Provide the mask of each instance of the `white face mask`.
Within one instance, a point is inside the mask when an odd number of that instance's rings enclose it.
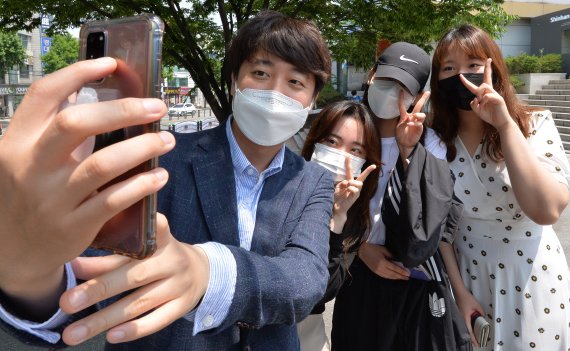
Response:
[[[399,107],[399,94],[402,89],[404,92],[404,105],[407,110],[410,106],[415,98],[397,82],[389,80],[373,80],[373,81],[368,90],[368,103],[373,113],[378,117],[384,119],[391,119],[400,116]]]
[[[303,126],[307,118],[312,103],[306,108],[298,101],[276,91],[268,90],[244,89],[243,91],[239,90],[236,83],[235,90],[235,94],[233,102],[233,113],[236,122],[241,132],[250,140],[256,144],[266,146],[273,146],[284,142],[300,130]]]
[[[347,155],[350,158],[354,177],[358,177],[361,173],[361,169],[366,160],[334,148],[316,142],[314,151],[311,158],[311,161],[315,162],[322,166],[334,174],[334,179],[335,183],[339,182],[346,179],[345,159]]]

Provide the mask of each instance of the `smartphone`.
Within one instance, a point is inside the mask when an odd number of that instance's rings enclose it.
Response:
[[[108,56],[117,59],[117,70],[112,74],[97,81],[89,83],[83,88],[96,95],[96,101],[105,101],[130,97],[141,98],[160,97],[160,81],[162,40],[164,29],[164,25],[160,18],[151,14],[144,14],[139,16],[108,20],[87,22],[80,30],[80,60],[87,60]],[[104,225],[90,246],[139,259],[149,256],[156,250],[156,194],[151,194],[115,216]],[[124,128],[96,136],[94,152],[111,144],[149,132],[158,132],[160,128],[160,121],[152,123]],[[137,174],[148,171],[157,166],[158,161],[156,157],[125,173],[103,186],[100,190],[129,178]]]
[[[478,312],[474,312],[471,316],[471,323],[473,332],[476,339],[480,347],[486,347],[487,345],[491,326],[489,322]]]

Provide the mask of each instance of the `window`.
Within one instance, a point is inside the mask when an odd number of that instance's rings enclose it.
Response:
[[[28,49],[28,45],[30,41],[30,36],[24,34],[20,34],[20,32],[18,35],[21,41],[22,45],[22,46],[26,52]]]
[[[562,32],[561,41],[561,52],[562,54],[566,54],[570,53],[570,30],[565,30]]]
[[[20,78],[26,78],[26,79],[30,78],[30,76],[31,66],[29,65],[24,64],[20,66]]]

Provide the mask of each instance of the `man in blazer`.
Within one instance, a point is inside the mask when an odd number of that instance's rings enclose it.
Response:
[[[276,12],[266,12],[256,17],[240,29],[231,46],[233,114],[227,122],[212,130],[176,136],[177,147],[159,160],[171,178],[159,195],[159,211],[157,239],[159,248],[153,256],[142,261],[114,256],[75,259],[73,267],[65,263],[81,247],[86,247],[103,221],[81,221],[82,227],[72,225],[77,211],[71,211],[63,221],[55,214],[60,206],[43,207],[41,186],[35,187],[37,178],[26,167],[0,153],[0,169],[30,177],[31,189],[27,190],[18,182],[0,182],[0,189],[25,199],[14,203],[0,236],[7,243],[0,253],[0,281],[3,327],[31,342],[41,339],[56,344],[64,325],[63,340],[69,344],[78,344],[110,328],[107,349],[130,350],[150,349],[163,350],[295,350],[299,348],[295,323],[305,317],[324,292],[327,279],[328,228],[332,209],[333,180],[321,167],[305,162],[283,145],[304,123],[310,108],[330,74],[330,57],[321,35],[312,23],[288,18]],[[79,167],[87,164],[97,180],[81,183],[85,197],[77,205],[81,209],[92,205],[90,215],[108,219],[122,207],[163,186],[167,175],[160,169],[128,180],[120,187],[97,193],[98,182],[119,172],[118,161],[102,150],[99,166],[89,165],[94,156],[79,161]],[[138,118],[157,119],[166,108],[145,100],[145,112],[131,99],[119,109],[105,109],[101,103],[84,107],[86,115],[104,111],[117,120],[112,127],[131,124]],[[125,159],[150,157],[167,152],[175,144],[169,135],[118,143]],[[42,138],[57,138],[61,149],[74,150],[71,136],[66,133],[72,116],[68,111],[47,119],[49,132],[32,145],[22,145],[22,152],[35,155]],[[103,68],[84,62],[58,73],[49,83],[70,82],[72,72],[81,80],[90,81],[106,75],[114,67],[109,61],[99,61]],[[43,182],[67,187],[70,198],[77,195],[74,186],[85,172],[49,171],[39,166],[43,172]],[[29,95],[18,120],[51,95],[39,85]],[[76,313],[90,308],[99,302],[100,310],[70,323],[63,312]],[[76,129],[84,136],[102,132],[102,126],[78,125]],[[17,261],[12,253],[31,246],[30,256]],[[85,239],[85,233],[69,236],[73,231],[87,232],[92,237]],[[61,310],[53,303],[64,290],[60,300]],[[75,277],[88,282],[75,287]],[[39,235],[51,240],[38,242]],[[108,299],[125,292],[120,299]],[[24,206],[32,212],[24,214]],[[85,72],[88,65],[94,72]]]

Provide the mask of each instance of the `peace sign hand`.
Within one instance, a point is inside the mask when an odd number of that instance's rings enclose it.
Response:
[[[470,105],[473,111],[484,121],[490,124],[498,130],[500,130],[507,125],[511,118],[505,102],[502,96],[494,90],[492,82],[492,69],[491,65],[492,59],[488,58],[485,64],[483,78],[483,83],[478,87],[460,74],[460,79],[466,88],[474,94],[475,98],[471,101]]]
[[[404,92],[401,90],[399,100],[400,118],[396,128],[396,138],[402,157],[407,158],[419,140],[423,132],[423,123],[426,117],[425,113],[420,112],[423,106],[430,95],[430,92],[423,92],[411,113],[408,113],[404,104]]]
[[[351,160],[349,156],[346,156],[345,161],[346,179],[340,182],[335,186],[333,210],[333,217],[331,220],[331,230],[336,233],[341,233],[345,222],[346,222],[346,216],[348,211],[359,197],[364,181],[372,171],[376,169],[376,165],[370,165],[362,172],[358,178],[354,179]]]

